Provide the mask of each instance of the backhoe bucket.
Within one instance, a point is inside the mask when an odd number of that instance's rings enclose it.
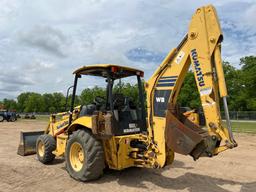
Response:
[[[195,160],[203,156],[208,156],[212,155],[210,153],[212,149],[212,146],[216,146],[216,142],[213,142],[209,141],[209,135],[207,132],[191,122],[185,116],[181,114],[177,115],[180,117],[178,117],[172,113],[168,110],[167,112],[166,119],[166,130],[165,135],[167,147],[168,149],[172,149],[174,152],[179,153],[185,155],[191,155],[194,159]]]
[[[34,154],[36,153],[36,143],[37,139],[40,135],[44,134],[44,131],[36,131],[34,132],[21,132],[20,135],[20,141],[17,153],[18,154],[22,156],[24,156]]]

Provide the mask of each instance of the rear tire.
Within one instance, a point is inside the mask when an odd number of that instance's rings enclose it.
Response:
[[[11,122],[15,122],[16,120],[14,116],[11,116],[9,120]]]
[[[93,180],[99,178],[103,174],[103,170],[105,166],[104,153],[102,143],[93,136],[89,131],[85,130],[78,130],[73,132],[68,141],[65,153],[66,167],[67,171],[74,179],[82,181],[86,181]]]
[[[39,136],[37,140],[36,147],[37,156],[38,160],[44,164],[47,164],[53,161],[55,157],[56,156],[52,153],[56,148],[56,142],[52,135],[45,134],[40,136]]]

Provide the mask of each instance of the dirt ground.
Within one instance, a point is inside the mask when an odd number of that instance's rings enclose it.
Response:
[[[50,191],[91,191],[95,192],[100,191],[108,192],[121,191],[126,192],[133,191],[188,191],[192,192],[205,191],[211,191],[221,192],[230,191],[234,192],[239,191],[256,191],[256,135],[242,134],[234,134],[239,145],[236,149],[227,151],[211,159],[207,158],[202,158],[195,162],[189,156],[176,155],[174,163],[170,166],[157,170],[152,169],[132,168],[121,171],[109,171],[105,173],[103,177],[96,181],[85,183],[79,182],[72,179],[65,170],[65,164],[63,159],[56,159],[52,165],[44,165],[37,161],[35,155],[23,157],[16,154],[19,140],[19,136],[20,131],[40,130],[46,126],[46,122],[35,121],[31,120],[22,120],[12,123],[4,122],[0,124],[0,192],[27,191],[25,192]]]

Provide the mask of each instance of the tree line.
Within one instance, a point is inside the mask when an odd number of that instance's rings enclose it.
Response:
[[[240,59],[240,69],[234,67],[228,62],[224,62],[223,65],[228,92],[229,96],[228,97],[229,109],[233,111],[256,111],[256,56],[248,56]],[[47,93],[43,94],[32,92],[26,92],[19,95],[16,100],[10,99],[4,99],[0,101],[0,105],[3,105],[6,109],[13,110],[20,112],[49,112],[51,113],[64,111],[66,106],[66,97],[61,93]],[[178,99],[179,106],[186,106],[192,108],[200,108],[200,98],[197,90],[193,73],[189,71],[186,76]],[[106,93],[105,88],[95,86],[94,88],[87,88],[82,91],[81,94],[76,96],[75,103],[77,105],[82,105],[92,103],[95,96],[100,96],[105,97]],[[129,83],[119,83],[114,87],[114,91],[121,91],[125,95],[133,99],[138,104],[138,91],[137,84],[133,85]],[[71,95],[68,98],[68,105],[71,100]]]
[[[230,111],[256,111],[256,56],[247,56],[240,59],[239,69],[234,67],[228,62],[223,62],[223,66],[228,93],[228,103]],[[192,108],[196,108],[200,107],[199,95],[196,90],[196,86],[194,82],[194,78],[193,73],[189,72],[186,77],[183,85],[181,89],[181,93],[178,102],[183,106],[188,106]]]
[[[72,96],[70,94],[67,99],[62,93],[49,93],[41,94],[33,92],[25,92],[18,95],[17,100],[9,99],[5,99],[2,101],[0,103],[6,109],[13,110],[19,112],[27,112],[25,113],[34,112],[48,112],[52,113],[57,112],[61,112],[69,109],[71,101]],[[82,91],[81,94],[75,97],[75,105],[84,105],[92,103],[95,97],[98,96],[106,98],[106,92],[105,88],[96,86],[92,88],[87,88]],[[139,95],[137,85],[132,85],[129,83],[120,83],[114,87],[114,92],[118,92],[120,89],[124,95],[130,97],[137,103]]]

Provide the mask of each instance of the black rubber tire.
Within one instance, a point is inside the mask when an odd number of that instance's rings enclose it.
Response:
[[[40,135],[37,140],[36,144],[36,148],[37,156],[38,160],[44,164],[47,164],[53,161],[55,157],[56,156],[52,153],[56,148],[56,141],[53,136],[46,134],[42,135]],[[42,156],[39,155],[38,148],[39,142],[42,142],[44,146],[44,155]]]
[[[4,121],[4,117],[0,115],[0,122],[3,122]]]
[[[105,164],[103,147],[101,141],[97,140],[92,134],[89,130],[81,129],[80,130],[74,131],[70,137],[67,143],[65,154],[66,165],[66,169],[70,176],[75,179],[81,181],[87,181],[94,180],[100,177],[103,173],[103,169],[105,168]],[[70,157],[69,157],[71,145],[76,142],[79,143],[82,147],[84,151],[85,157],[81,170],[77,172],[72,167],[70,161]]]
[[[15,122],[16,121],[15,117],[11,116],[9,120],[11,122]]]

